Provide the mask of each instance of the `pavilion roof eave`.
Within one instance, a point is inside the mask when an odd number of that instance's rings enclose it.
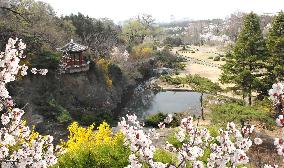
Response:
[[[57,51],[70,53],[71,52],[75,52],[73,53],[77,52],[81,52],[84,51],[88,49],[88,47],[77,43],[73,42],[72,38],[71,41],[61,48],[57,48]]]

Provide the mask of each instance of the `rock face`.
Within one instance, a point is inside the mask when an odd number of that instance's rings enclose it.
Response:
[[[121,103],[123,96],[127,91],[129,85],[126,79],[122,74],[119,68],[115,68],[109,71],[108,75],[112,81],[111,86],[107,85],[103,72],[94,65],[91,65],[89,72],[84,72],[69,74],[64,74],[60,75],[55,72],[50,71],[47,76],[30,75],[9,85],[8,87],[11,95],[15,100],[18,107],[25,107],[26,112],[25,117],[30,124],[35,125],[36,130],[42,133],[50,133],[59,137],[60,138],[64,137],[68,133],[66,129],[67,125],[72,121],[79,121],[80,124],[84,125],[88,125],[94,122],[98,123],[104,120],[111,124],[115,122],[119,115],[118,105]]]

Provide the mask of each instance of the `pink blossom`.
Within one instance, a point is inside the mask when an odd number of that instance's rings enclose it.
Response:
[[[263,140],[262,142],[262,139],[258,138],[255,138],[254,141],[255,144],[258,145],[262,144]]]

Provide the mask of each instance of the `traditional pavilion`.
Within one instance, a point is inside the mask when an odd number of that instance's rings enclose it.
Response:
[[[58,51],[63,52],[62,62],[64,66],[64,73],[73,73],[78,72],[85,71],[89,70],[89,65],[86,58],[83,53],[85,51],[89,48],[87,47],[77,43],[73,42],[72,38],[71,41],[63,47],[57,49]]]

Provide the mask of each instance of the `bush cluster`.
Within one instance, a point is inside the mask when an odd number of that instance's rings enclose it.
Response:
[[[268,109],[263,106],[260,105],[256,106],[247,106],[241,105],[237,103],[223,103],[225,104],[212,105],[209,107],[211,111],[211,113],[212,123],[218,125],[225,125],[229,122],[241,123],[244,122],[253,122],[255,121],[260,122],[264,124],[263,126],[264,126],[270,129],[274,126],[275,126],[275,122],[271,115],[271,114]]]
[[[222,91],[222,90],[218,83],[215,83],[208,79],[209,78],[202,77],[198,75],[188,75],[185,77],[172,77],[168,75],[166,76],[161,76],[160,78],[161,80],[170,84],[173,85],[187,84],[191,86],[196,91],[208,93],[215,94],[218,92]]]
[[[120,133],[113,134],[111,129],[109,125],[104,122],[99,126],[97,131],[94,130],[94,124],[86,128],[80,126],[75,122],[68,127],[69,133],[70,131],[68,142],[62,142],[61,146],[65,147],[67,152],[60,156],[58,162],[54,167],[67,168],[73,167],[80,168],[96,168],[94,167],[108,168],[110,167],[115,168],[124,167],[128,165],[128,158],[130,154],[130,149],[124,145],[124,136]]]
[[[220,59],[220,56],[215,56],[217,57],[214,57],[213,61],[220,61],[221,57]]]
[[[111,64],[110,61],[109,61],[105,59],[102,58],[97,61],[97,65],[102,72],[103,76],[103,78],[107,87],[111,88],[112,86],[112,80],[109,74],[109,68]]]
[[[149,115],[146,117],[144,123],[145,121],[145,126],[147,127],[151,127],[158,128],[158,124],[162,122],[164,122],[164,120],[167,116],[167,114],[160,112],[159,113],[151,115]],[[170,124],[166,124],[166,127],[175,127],[179,126],[182,118],[189,116],[189,114],[187,113],[174,113],[173,116],[173,120]]]

